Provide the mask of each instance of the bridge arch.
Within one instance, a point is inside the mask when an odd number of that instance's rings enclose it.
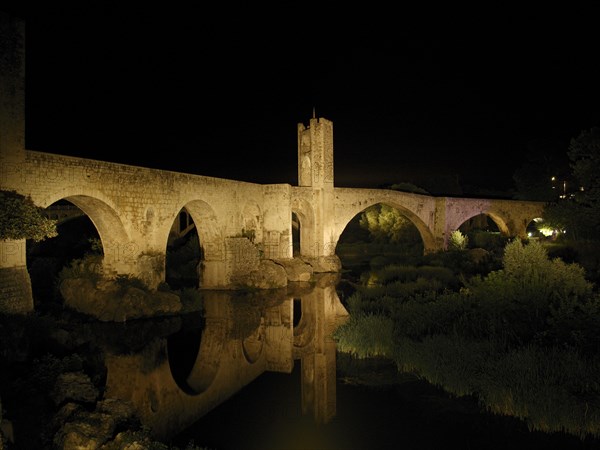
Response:
[[[228,333],[228,321],[222,318],[207,317],[205,325],[205,329],[202,334],[200,345],[196,360],[184,384],[189,394],[200,394],[206,391],[213,382],[218,372]]]
[[[73,204],[67,201],[61,199],[56,202],[50,205],[45,209],[44,214],[48,219],[55,220],[57,225],[59,225],[69,221],[80,217],[85,214],[77,207]]]
[[[217,215],[213,207],[203,200],[195,199],[181,205],[166,222],[170,225],[161,236],[161,248],[166,249],[167,247],[170,228],[175,221],[181,210],[185,209],[189,214],[194,222],[200,247],[200,258],[198,270],[199,281],[200,287],[206,282],[210,283],[211,277],[218,276],[214,272],[220,272],[225,269],[222,267],[225,256],[225,249],[224,236],[221,229]]]
[[[96,198],[83,195],[76,195],[63,198],[72,203],[80,209],[86,214],[97,229],[103,249],[104,256],[103,263],[104,270],[113,271],[117,273],[128,273],[129,265],[139,250],[135,242],[131,241],[119,216],[115,210],[103,201]]]
[[[543,202],[521,202],[512,200],[492,199],[471,199],[453,198],[447,200],[446,211],[446,216],[447,224],[446,228],[448,236],[453,231],[457,230],[466,221],[478,215],[483,214],[491,218],[498,228],[502,235],[509,237],[517,237],[526,238],[527,228],[531,221],[542,216],[545,205]]]
[[[510,231],[508,226],[504,218],[493,212],[482,212],[482,213],[471,215],[473,216],[468,217],[459,225],[459,229],[468,221],[476,218],[479,216],[484,216],[492,220],[492,221],[497,228],[501,235],[506,236],[510,236]]]
[[[38,205],[45,208],[61,200],[65,200],[71,203],[81,210],[91,221],[98,233],[103,249],[103,269],[106,274],[126,274],[130,272],[130,265],[139,250],[136,243],[132,241],[119,213],[113,204],[107,198],[103,197],[96,192],[92,193],[82,193],[82,189],[71,190],[65,189],[39,200]]]
[[[263,354],[265,347],[265,325],[264,318],[260,317],[259,323],[257,325],[247,336],[242,337],[241,344],[242,353],[246,362],[250,364],[256,363]]]
[[[36,205],[45,207],[61,199],[69,201],[84,211],[96,228],[104,247],[104,268],[112,274],[128,274],[142,277],[152,287],[157,287],[164,277],[164,259],[170,231],[178,213],[185,207],[195,223],[204,259],[201,265],[202,287],[221,288],[234,287],[230,269],[252,268],[253,264],[239,265],[227,250],[228,239],[247,229],[247,220],[262,233],[262,259],[293,258],[291,217],[293,212],[301,223],[301,256],[308,256],[324,264],[326,270],[337,269],[332,257],[340,236],[352,218],[373,204],[382,203],[400,210],[416,227],[422,238],[426,252],[445,248],[449,233],[474,214],[485,211],[512,235],[526,236],[526,228],[533,218],[542,216],[538,206],[528,202],[441,198],[389,190],[334,187],[333,159],[333,123],[324,118],[318,118],[313,115],[308,126],[298,123],[298,185],[280,184],[265,185],[148,168],[30,150],[26,150],[21,139],[16,139],[6,155],[0,155],[5,167],[0,168],[2,187],[31,197]],[[23,239],[15,242],[0,242],[3,257],[0,268],[5,279],[18,275],[20,280],[16,291],[0,295],[0,309],[20,310],[29,308],[30,290]],[[25,126],[22,114],[0,122],[0,136],[22,137]],[[19,111],[24,104],[24,89],[16,89],[13,93],[0,89],[0,100],[12,110]],[[15,68],[6,80],[12,86],[22,86],[23,67]],[[22,40],[16,39],[0,50],[21,56],[25,47],[12,45]],[[253,217],[260,217],[254,225]]]
[[[336,244],[339,240],[341,235],[349,223],[356,215],[360,214],[370,207],[380,204],[384,204],[388,206],[396,209],[403,215],[416,227],[423,242],[424,251],[429,252],[436,249],[436,241],[432,232],[425,222],[412,210],[396,201],[391,200],[388,198],[372,198],[365,202],[361,202],[357,207],[347,209],[343,212],[339,214],[340,220],[334,236]]]
[[[291,203],[291,212],[296,215],[298,220],[299,232],[299,256],[303,256],[310,257],[315,256],[316,246],[316,237],[314,233],[315,227],[315,212],[313,207],[306,199],[300,198],[294,198]]]
[[[306,296],[293,300],[298,303],[295,313],[299,313],[300,317],[297,324],[293,328],[293,358],[298,359],[310,353],[314,352],[315,345],[316,323],[315,324],[316,315],[314,301],[311,296]]]

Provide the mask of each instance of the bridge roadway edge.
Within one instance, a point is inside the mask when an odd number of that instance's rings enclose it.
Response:
[[[120,274],[139,276],[155,289],[165,278],[165,260],[169,232],[182,207],[189,211],[195,223],[201,224],[198,230],[206,265],[211,267],[202,276],[206,287],[219,289],[235,287],[241,276],[258,271],[262,260],[294,259],[292,212],[302,221],[299,256],[317,272],[335,272],[342,268],[335,254],[335,247],[348,222],[357,214],[374,204],[385,203],[401,209],[417,227],[428,252],[446,248],[449,235],[466,220],[478,214],[488,214],[505,234],[522,237],[530,220],[541,215],[543,204],[505,200],[434,197],[388,190],[337,188],[333,182],[333,123],[327,119],[312,117],[308,126],[298,124],[298,156],[299,186],[284,184],[264,185],[34,151],[25,149],[25,62],[24,23],[0,12],[0,83],[4,88],[0,90],[0,190],[13,190],[32,199],[37,206],[46,207],[64,198],[84,211],[97,228],[104,248],[104,269],[112,276]],[[0,312],[29,312],[33,310],[31,282],[26,263],[27,241],[23,240],[0,240]],[[252,245],[238,245],[240,237],[247,239]]]

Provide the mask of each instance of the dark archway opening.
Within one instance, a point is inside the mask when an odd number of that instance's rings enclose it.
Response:
[[[503,249],[509,239],[502,234],[496,223],[487,215],[482,213],[471,218],[464,222],[458,229],[468,239],[467,244],[467,248],[471,249],[476,248],[481,248],[486,250],[495,252]]]
[[[172,289],[193,288],[198,288],[200,279],[198,269],[200,263],[203,257],[197,228],[191,216],[185,208],[183,208],[176,219],[170,231],[166,252],[166,282]]]
[[[190,326],[184,325],[178,332],[169,336],[167,340],[167,351],[170,370],[174,380],[179,388],[189,395],[193,395],[198,393],[188,384],[187,380],[197,360],[202,338],[202,334],[205,327],[205,319],[201,315],[193,314],[193,326],[190,320]]]
[[[302,316],[302,303],[300,298],[294,298],[293,301],[293,328],[297,327],[301,320]]]
[[[356,268],[361,271],[369,268],[378,267],[394,263],[401,263],[421,258],[424,251],[424,246],[422,238],[417,228],[400,210],[384,204],[376,204],[356,215],[347,225],[340,237],[336,249],[336,253],[340,259],[344,269],[352,270]]]
[[[412,221],[398,209],[385,204],[375,204],[355,216],[347,225],[340,237],[336,249],[336,254],[340,259],[343,271],[341,279],[336,288],[338,295],[343,302],[355,292],[356,285],[371,277],[371,273],[389,265],[400,264],[406,265],[417,264],[422,260],[424,253],[424,243],[419,231]]]
[[[301,253],[300,233],[300,229],[301,225],[298,216],[292,212],[292,220],[291,218],[292,226],[292,235],[293,253],[293,257],[299,257]]]
[[[103,252],[99,234],[95,226],[88,216],[79,208],[67,200],[60,200],[46,208],[45,213],[47,217],[57,221],[58,236],[38,242],[27,240],[27,267],[31,280],[35,311],[49,312],[57,308],[62,308],[62,299],[58,290],[60,273],[63,269],[71,266],[74,261],[89,257],[98,257],[98,262],[100,262]]]

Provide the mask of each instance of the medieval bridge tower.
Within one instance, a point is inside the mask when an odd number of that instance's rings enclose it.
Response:
[[[195,225],[204,257],[201,263],[201,287],[208,289],[228,289],[248,282],[263,286],[267,266],[278,271],[298,258],[312,266],[314,272],[339,272],[342,264],[334,252],[340,237],[351,219],[372,205],[386,204],[399,210],[418,228],[426,252],[445,250],[450,234],[471,218],[484,213],[493,219],[502,233],[509,236],[525,236],[527,224],[542,214],[543,203],[507,200],[439,197],[382,189],[338,188],[334,187],[333,122],[313,116],[307,125],[297,124],[298,185],[280,184],[264,185],[198,175],[160,170],[29,150],[25,149],[25,63],[24,24],[0,13],[0,190],[14,191],[30,198],[38,207],[47,208],[62,199],[72,203],[84,212],[95,225],[103,245],[103,269],[107,275],[130,275],[140,278],[153,288],[165,280],[166,267],[165,262],[170,231],[181,211],[188,211]],[[31,284],[26,262],[26,239],[0,240],[0,312],[30,312],[33,308]],[[299,248],[295,250],[293,236],[294,214],[299,225]],[[277,276],[277,284],[284,284],[286,276]]]
[[[340,264],[335,255],[335,247],[338,239],[332,234],[335,227],[335,200],[333,146],[333,122],[324,118],[316,118],[314,112],[308,126],[298,123],[298,188],[294,188],[292,195],[291,209],[297,216],[300,223],[300,257],[304,259],[317,259],[313,264],[323,265],[335,270],[339,269]]]

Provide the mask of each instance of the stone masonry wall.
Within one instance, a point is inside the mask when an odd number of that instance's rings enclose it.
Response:
[[[25,266],[20,267],[0,268],[0,312],[8,314],[17,314],[28,313],[34,310],[30,277]]]

